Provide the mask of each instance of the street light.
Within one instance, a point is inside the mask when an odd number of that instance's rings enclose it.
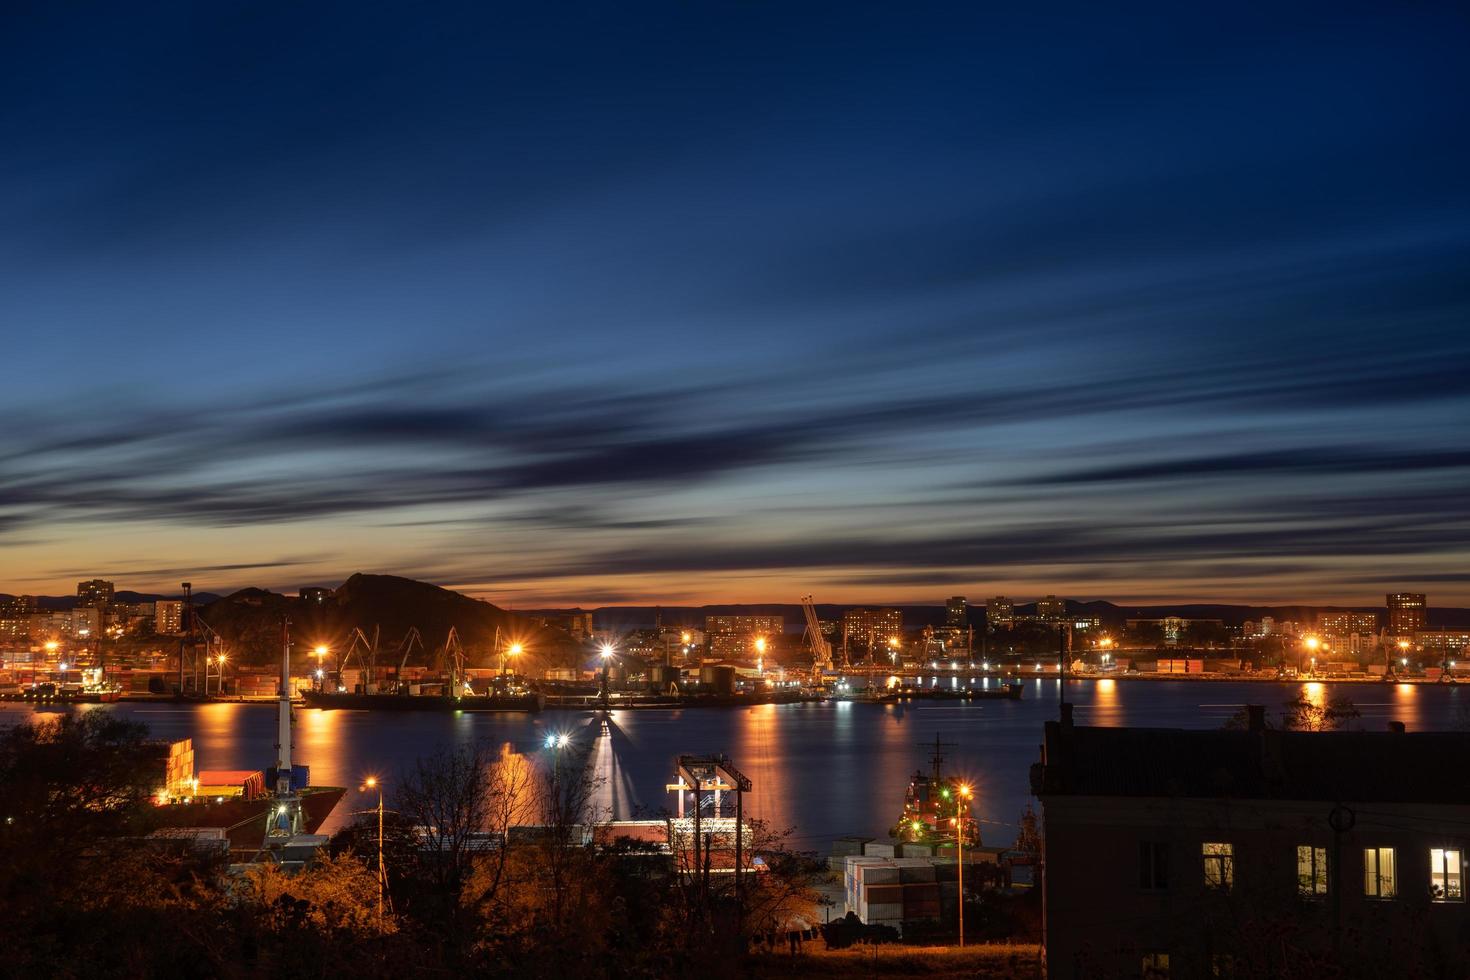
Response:
[[[963,853],[963,840],[965,833],[965,811],[972,794],[972,788],[967,784],[961,784],[956,802],[957,810],[957,865],[958,915],[958,945],[962,948],[964,944],[964,912]]]
[[[219,669],[217,682],[218,694],[223,695],[223,676],[224,668],[228,658],[224,652],[220,652],[217,657],[217,664]]]
[[[610,695],[609,690],[609,683],[610,661],[616,651],[611,643],[605,642],[600,646],[600,655],[602,659],[601,680],[601,699],[604,710],[608,707]]]
[[[508,676],[510,673],[511,658],[521,655],[524,649],[522,644],[518,642],[512,642],[506,649],[503,664],[503,673]]]
[[[376,790],[378,797],[377,809],[378,825],[377,843],[378,899],[377,908],[380,932],[383,927],[384,910],[386,887],[386,872],[384,864],[384,814],[383,793],[380,781],[374,776],[370,776],[365,779],[360,791]]]

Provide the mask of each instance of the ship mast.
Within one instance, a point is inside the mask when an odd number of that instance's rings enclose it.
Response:
[[[291,762],[291,711],[289,665],[290,651],[289,618],[282,617],[282,636],[281,669],[279,685],[277,738],[276,743],[276,792],[280,795],[288,795],[290,790]]]
[[[292,767],[291,758],[292,736],[290,675],[290,649],[289,618],[282,617],[282,644],[276,751],[276,779],[275,796],[276,806],[271,819],[269,834],[278,837],[290,837],[302,832],[302,816],[299,797],[292,791]]]

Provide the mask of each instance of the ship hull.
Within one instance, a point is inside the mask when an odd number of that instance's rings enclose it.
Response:
[[[455,697],[438,695],[331,693],[310,691],[303,695],[305,706],[315,708],[345,710],[407,711],[524,712],[538,712],[545,706],[545,697],[537,693],[518,695],[470,695]]]

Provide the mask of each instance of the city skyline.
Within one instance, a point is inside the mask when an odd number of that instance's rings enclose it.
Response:
[[[948,595],[1366,606],[1392,591],[1428,592],[1436,605],[1470,606],[1470,525],[1465,508],[1470,202],[1463,175],[1470,139],[1459,119],[1464,18],[1449,10],[1194,11],[1034,13],[848,5],[839,12],[730,4],[624,19],[616,11],[443,8],[430,16],[380,10],[150,7],[77,16],[58,7],[6,12],[0,72],[26,98],[0,104],[11,147],[0,181],[8,421],[0,440],[0,591],[67,595],[79,579],[110,578],[142,591],[333,585],[355,571],[408,575],[511,606],[781,601],[942,603]]]

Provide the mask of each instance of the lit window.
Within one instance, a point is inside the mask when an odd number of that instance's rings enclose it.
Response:
[[[1140,863],[1139,868],[1139,887],[1146,890],[1160,890],[1168,888],[1168,855],[1167,844],[1160,842],[1141,841],[1139,848]]]
[[[1383,899],[1395,898],[1396,893],[1395,868],[1395,853],[1393,848],[1386,847],[1364,849],[1364,893],[1367,897]]]
[[[1228,892],[1233,885],[1233,845],[1229,843],[1219,843],[1207,842],[1202,845],[1205,887]]]
[[[1307,845],[1299,845],[1296,850],[1297,856],[1297,870],[1298,894],[1302,896],[1319,896],[1326,895],[1328,890],[1327,860],[1326,848]]]
[[[1166,980],[1170,975],[1170,958],[1167,952],[1152,952],[1144,954],[1141,965],[1141,976],[1146,980]]]
[[[1464,901],[1462,855],[1459,849],[1432,848],[1430,852],[1431,856],[1431,891],[1433,899],[1440,902]]]

